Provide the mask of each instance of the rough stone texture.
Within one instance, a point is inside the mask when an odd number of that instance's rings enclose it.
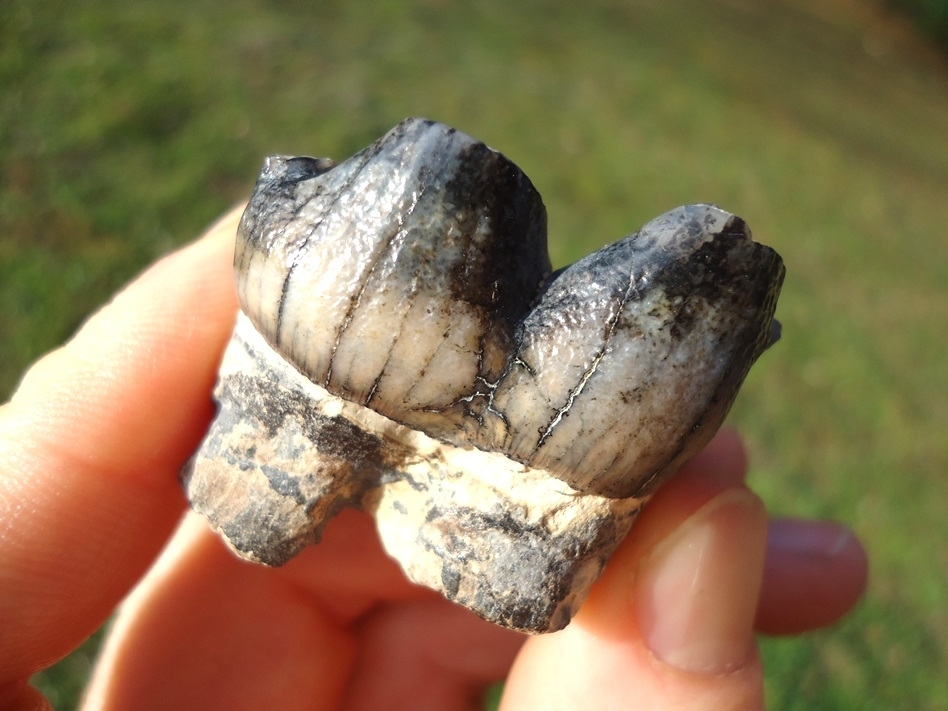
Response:
[[[754,242],[743,220],[713,205],[683,206],[553,275],[546,248],[546,209],[529,179],[508,159],[467,135],[433,121],[410,119],[338,166],[327,158],[267,158],[238,232],[234,267],[242,312],[217,385],[218,417],[184,476],[189,498],[241,556],[278,565],[318,538],[326,521],[345,505],[374,511],[384,544],[414,581],[430,586],[497,623],[537,633],[565,626],[648,494],[714,436],[752,364],[775,337],[773,316],[785,269],[774,250]]]
[[[366,509],[375,515],[382,543],[414,582],[433,588],[492,622],[530,633],[553,631],[566,625],[632,523],[642,501],[580,494],[558,479],[499,454],[450,446],[331,394],[304,377],[274,352],[242,314],[223,361],[215,394],[219,409],[209,434],[183,472],[183,484],[194,509],[204,515],[241,557],[271,565],[282,565],[305,546],[317,542],[326,523],[345,505]]]

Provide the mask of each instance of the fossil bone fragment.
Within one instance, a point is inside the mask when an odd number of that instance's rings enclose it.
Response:
[[[188,498],[240,556],[277,566],[319,539],[323,526],[343,507],[363,508],[375,517],[383,545],[410,577],[498,624],[537,634],[566,626],[644,502],[662,480],[703,447],[719,427],[751,365],[774,338],[772,317],[785,270],[776,251],[752,241],[743,220],[709,204],[680,207],[559,272],[552,273],[547,254],[545,208],[528,178],[507,158],[453,128],[412,118],[338,166],[328,159],[272,157],[266,161],[238,230],[235,269],[241,312],[214,391],[219,410],[209,432],[182,475]]]

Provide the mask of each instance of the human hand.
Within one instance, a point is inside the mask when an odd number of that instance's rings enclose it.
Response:
[[[867,563],[859,541],[838,524],[783,520],[768,522],[761,502],[743,485],[746,463],[740,440],[728,429],[655,495],[569,628],[558,633],[530,639],[489,624],[428,590],[413,586],[381,549],[368,516],[346,511],[328,526],[323,541],[278,570],[241,562],[195,515],[186,513],[177,471],[197,445],[213,413],[209,395],[236,310],[231,264],[237,210],[212,228],[206,238],[158,263],[92,318],[72,340],[31,367],[10,403],[0,408],[0,709],[49,708],[27,681],[33,673],[63,657],[104,622],[127,592],[87,693],[86,708],[474,709],[488,683],[508,677],[502,709],[611,708],[751,709],[762,707],[762,678],[752,630],[780,634],[801,632],[834,622],[855,603],[865,586]]]

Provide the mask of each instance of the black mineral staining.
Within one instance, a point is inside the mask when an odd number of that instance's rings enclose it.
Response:
[[[525,315],[550,267],[547,245],[545,208],[539,195],[527,177],[505,157],[479,142],[466,146],[458,152],[452,177],[444,187],[443,201],[458,217],[463,239],[467,240],[464,258],[456,263],[448,281],[455,299],[485,308],[491,322],[500,321],[501,327],[512,329]],[[491,229],[490,238],[479,243],[473,243],[473,235],[480,221],[486,217]]]
[[[555,535],[542,524],[526,525],[504,512],[488,514],[459,507],[448,511],[439,511],[432,521],[442,531],[458,530],[458,535],[445,537],[449,542],[444,549],[436,551],[443,561],[442,574],[446,597],[469,607],[485,618],[512,628],[526,630],[562,628],[572,616],[572,608],[560,604],[573,586],[573,578],[582,568],[583,560],[593,560],[602,546],[617,543],[615,531],[607,526],[589,540],[583,541],[571,532]],[[472,560],[480,561],[480,568],[491,570],[491,579],[475,585],[463,585]],[[473,597],[462,597],[460,591],[475,589]]]
[[[302,505],[306,504],[306,499],[302,492],[300,485],[299,474],[295,473],[289,473],[282,469],[265,464],[261,464],[259,468],[266,477],[269,483],[271,488],[281,495],[293,498],[297,504]]]
[[[442,568],[442,573],[441,577],[445,596],[449,599],[454,599],[457,595],[461,579],[460,571],[456,568],[445,564]]]

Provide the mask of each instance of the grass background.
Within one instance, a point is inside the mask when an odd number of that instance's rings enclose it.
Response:
[[[785,337],[754,369],[731,417],[750,439],[754,483],[775,513],[837,518],[852,523],[870,549],[871,589],[857,613],[833,629],[796,640],[763,640],[768,695],[772,709],[948,709],[948,476],[948,384],[944,355],[948,319],[948,64],[909,29],[864,0],[587,0],[414,0],[410,1],[174,0],[163,2],[3,0],[0,9],[0,398],[8,394],[29,362],[70,335],[88,313],[151,260],[193,237],[226,207],[249,193],[263,155],[276,153],[348,156],[409,114],[447,121],[506,153],[529,174],[548,204],[553,261],[561,266],[680,203],[710,201],[745,216],[759,239],[779,249],[789,276],[778,310]],[[60,709],[72,708],[86,676],[95,640],[36,680]]]

